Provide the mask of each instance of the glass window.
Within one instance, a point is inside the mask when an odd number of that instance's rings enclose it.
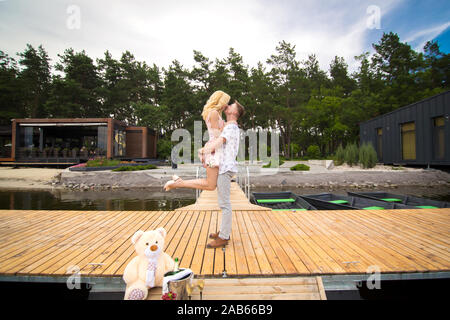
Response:
[[[445,125],[445,120],[443,116],[432,119],[434,120],[433,121],[433,142],[434,159],[439,160],[444,159],[445,153],[445,131],[444,133]]]
[[[378,159],[381,160],[382,158],[382,134],[383,130],[382,128],[378,128],[376,129],[377,133],[377,149]]]
[[[99,126],[98,129],[98,141],[97,145],[99,150],[98,150],[100,155],[105,156],[106,156],[107,148],[107,126]]]
[[[114,130],[114,156],[125,156],[126,148],[126,140],[125,131],[119,130]]]
[[[416,142],[415,125],[414,121],[409,123],[401,124],[402,151],[402,156],[403,160],[415,160],[416,158]]]

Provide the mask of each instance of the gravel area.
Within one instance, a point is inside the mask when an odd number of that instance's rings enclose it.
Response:
[[[269,188],[291,187],[296,188],[344,187],[349,188],[395,188],[399,186],[450,186],[450,173],[441,170],[431,169],[404,168],[400,170],[393,170],[391,166],[378,166],[372,169],[365,170],[359,167],[340,166],[329,169],[319,165],[310,165],[311,171],[289,171],[290,166],[300,162],[286,162],[279,170],[261,169],[259,165],[250,167],[250,181],[252,188],[264,187]],[[194,179],[196,174],[196,167],[192,165],[182,165],[176,170],[166,167],[162,167],[155,170],[148,170],[129,172],[98,171],[92,172],[72,172],[67,169],[24,168],[16,169],[5,167],[0,169],[0,189],[75,189],[79,190],[102,189],[161,188],[170,178],[172,174],[176,174],[185,179]]]

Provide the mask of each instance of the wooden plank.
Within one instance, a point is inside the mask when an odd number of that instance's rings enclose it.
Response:
[[[98,223],[90,224],[88,227],[81,231],[76,233],[76,237],[71,237],[66,241],[57,244],[57,250],[46,251],[42,251],[40,259],[31,264],[26,258],[23,264],[24,268],[19,268],[18,274],[28,274],[28,273],[41,275],[44,274],[58,274],[63,275],[67,272],[67,268],[73,265],[71,260],[77,257],[83,256],[85,250],[89,250],[90,245],[86,245],[83,243],[95,245],[98,243],[99,237],[106,237],[110,232],[98,232],[98,229],[108,225],[109,221],[100,219]],[[123,227],[128,221],[133,219],[133,215],[128,212],[122,212],[122,214],[117,216],[114,220],[115,229]]]
[[[347,232],[346,236],[357,242],[359,246],[370,249],[370,251],[379,255],[385,262],[390,264],[395,271],[417,271],[422,270],[414,262],[403,256],[399,255],[396,251],[391,248],[391,243],[387,243],[385,239],[373,230],[372,225],[370,228],[365,226],[369,225],[367,222],[355,224],[350,212],[346,212],[346,215],[340,215],[338,219],[345,223],[346,227],[351,229],[352,231],[351,235]]]
[[[293,278],[258,278],[236,279],[206,279],[203,294],[203,300],[219,299],[227,301],[236,299],[255,300],[274,300],[281,299],[285,300],[296,299],[313,299],[315,300],[326,299],[323,287],[318,286],[322,283],[320,278],[310,277],[297,277]],[[154,288],[149,291],[149,300],[161,300],[161,288]],[[199,294],[197,290],[192,294],[192,300],[199,300]]]
[[[424,246],[417,242],[412,238],[408,237],[406,233],[402,233],[400,237],[398,232],[389,231],[392,229],[385,228],[383,222],[379,219],[377,224],[372,227],[376,230],[383,236],[386,241],[392,240],[393,244],[392,248],[393,248],[399,253],[407,257],[412,260],[417,262],[417,264],[422,266],[426,268],[431,268],[436,267],[435,263],[441,263],[445,264],[448,259],[441,260],[438,255],[436,255],[429,250],[427,251]],[[360,213],[359,216],[361,218],[366,218],[370,220],[373,216],[366,216],[365,213]],[[422,239],[426,237],[423,235]]]
[[[331,246],[335,245],[337,247],[334,249],[340,251],[344,259],[343,263],[350,272],[365,272],[367,268],[375,263],[379,265],[387,268],[384,264],[382,260],[378,260],[367,252],[362,250],[362,248],[349,241],[347,238],[343,237],[337,232],[323,223],[322,219],[314,219],[314,214],[308,215],[299,215],[289,214],[294,221],[295,219],[301,228],[304,225],[309,225],[310,229],[322,234],[324,241],[330,242]],[[334,241],[329,241],[330,237]]]
[[[263,230],[263,226],[261,226],[257,216],[256,212],[252,211],[249,215],[254,231],[255,229],[255,234],[264,251],[264,252],[272,270],[272,274],[284,274],[285,270],[282,265],[276,253],[273,249],[270,241],[266,235]]]
[[[118,230],[114,229],[108,236],[107,241],[102,241],[94,248],[92,248],[88,255],[83,259],[76,262],[80,267],[83,274],[94,275],[104,274],[108,269],[102,267],[107,265],[112,275],[114,274],[116,269],[120,267],[125,257],[121,255],[125,252],[129,253],[134,252],[134,247],[131,242],[131,237],[139,230],[146,231],[152,229],[151,226],[160,214],[156,212],[146,213],[148,212],[141,212],[132,223],[128,223],[125,227]],[[166,215],[168,212],[161,212],[162,215]],[[90,264],[95,263],[95,265]]]
[[[224,268],[224,255],[223,248],[216,248],[215,251],[214,269],[213,272],[214,275],[222,276]],[[222,216],[222,212],[218,211],[217,218],[217,229],[216,227],[217,232],[219,232],[221,228]],[[213,239],[209,240],[212,241],[212,240]]]
[[[114,275],[122,275],[127,265],[133,258],[136,255],[134,246],[131,242],[131,238],[134,233],[140,229],[144,231],[154,230],[160,227],[164,227],[168,233],[168,231],[179,216],[171,214],[174,212],[166,211],[162,212],[156,212],[156,219],[152,221],[153,219],[147,222],[142,226],[136,229],[128,235],[127,239],[124,245],[121,246],[120,249],[115,251],[104,261],[107,268],[101,269],[96,269],[89,274],[92,275],[100,275],[104,276],[109,274]],[[146,213],[150,214],[151,212]]]
[[[225,262],[222,249],[206,249],[209,233],[219,230],[221,221],[221,211],[176,211],[164,212],[94,211],[0,210],[0,275],[41,275],[64,276],[68,265],[80,265],[83,276],[121,276],[126,265],[135,255],[133,246],[130,241],[132,234],[140,228],[148,230],[164,226],[168,232],[166,239],[166,251],[181,258],[182,266],[190,266],[196,274],[221,276],[224,261],[227,273],[231,276],[271,275],[309,275],[365,273],[368,266],[377,265],[385,273],[450,271],[450,208],[429,210],[375,210],[286,212],[254,211],[243,211],[233,210],[233,226],[231,239],[225,251]],[[253,296],[262,297],[269,294],[264,289]],[[94,268],[92,262],[104,264]]]
[[[193,257],[191,266],[191,270],[196,274],[201,274],[202,266],[207,243],[209,234],[209,227],[211,219],[212,213],[211,211],[203,211],[205,214],[205,219],[204,219],[199,238]]]
[[[57,237],[48,237],[45,239],[40,241],[34,237],[22,239],[25,241],[18,241],[16,244],[16,250],[23,250],[12,258],[9,258],[5,264],[2,264],[2,271],[6,273],[17,272],[22,268],[38,261],[43,262],[43,260],[48,259],[52,257],[63,250],[60,248],[65,248],[67,244],[73,241],[80,241],[84,238],[78,234],[87,230],[94,230],[94,228],[100,225],[106,224],[104,214],[95,214],[92,219],[84,219],[80,214],[79,219],[76,225],[71,225],[64,227],[64,233]],[[121,219],[116,217],[117,221]],[[25,247],[25,250],[20,249]]]
[[[256,275],[261,274],[261,270],[258,263],[255,252],[253,248],[249,233],[247,232],[247,228],[245,224],[242,216],[242,212],[238,211],[236,214],[237,223],[239,226],[239,232],[241,236],[244,252],[246,258],[249,274]]]
[[[181,260],[180,265],[181,267],[188,268],[192,268],[193,261],[195,250],[197,246],[199,241],[200,235],[205,218],[206,214],[204,211],[200,211],[202,212],[192,212],[192,214],[197,214],[198,216],[197,220],[192,233],[191,237]]]
[[[261,274],[265,275],[272,274],[273,271],[268,260],[263,247],[259,239],[256,235],[256,232],[252,223],[249,215],[253,214],[253,212],[243,211],[239,214],[243,216],[242,217],[247,229],[249,234],[251,235],[250,239],[261,271]]]
[[[327,300],[326,294],[325,291],[322,280],[322,278],[317,276],[316,279],[319,292],[320,298],[322,300]]]
[[[272,227],[272,230],[275,236],[278,240],[281,248],[283,248],[286,254],[296,269],[296,274],[304,274],[309,273],[309,270],[302,260],[304,254],[298,254],[298,251],[293,248],[292,244],[294,241],[291,236],[291,235],[285,226],[277,220],[277,216],[283,213],[277,212],[269,212],[269,213],[262,215],[265,219],[267,221],[267,225]]]
[[[206,190],[202,191],[200,195],[195,204],[176,209],[175,211],[185,211],[183,210],[195,211],[204,210],[219,211],[221,210],[218,204],[218,198],[217,189],[213,191],[208,191]],[[251,204],[247,198],[244,193],[236,182],[232,182],[230,188],[230,198],[232,205],[232,210],[254,210],[271,211],[268,208]]]
[[[197,213],[193,212],[189,212],[187,213],[191,218],[188,224],[184,229],[184,231],[180,230],[178,231],[179,233],[184,232],[178,243],[178,244],[174,252],[171,256],[175,258],[176,257],[180,258],[179,259],[179,263],[180,267],[188,267],[189,265],[184,263],[184,261],[183,257],[187,248],[188,243],[193,233],[195,227],[197,223],[199,216]]]
[[[265,218],[268,215],[261,212],[255,212],[256,218],[263,230],[267,237],[272,248],[284,269],[286,274],[298,274],[297,268],[294,265],[289,256],[285,251],[286,243],[282,236],[280,236],[277,226],[267,222]],[[297,260],[297,257],[293,251],[291,252]],[[274,213],[270,212],[269,214],[271,215]]]
[[[205,248],[205,250],[202,267],[201,272],[202,275],[213,275],[214,271],[214,261],[216,250],[217,249]],[[211,218],[209,228],[207,234],[208,237],[210,233],[216,232],[217,228],[217,223],[218,211],[213,211],[211,214]],[[211,240],[208,238],[206,242],[207,243]]]
[[[249,269],[247,264],[247,260],[245,257],[245,252],[243,246],[239,225],[237,221],[236,213],[234,210],[232,213],[232,230],[231,241],[233,242],[234,254],[236,261],[236,270],[238,275],[249,275]]]
[[[62,275],[66,273],[69,266],[77,265],[84,274],[90,272],[92,268],[97,268],[88,263],[102,263],[98,256],[103,252],[111,253],[117,250],[123,243],[125,237],[135,230],[135,225],[142,221],[141,214],[131,211],[125,211],[126,217],[120,219],[119,223],[112,225],[110,224],[100,227],[105,231],[100,233],[95,229],[84,238],[82,242],[68,244],[67,249],[60,256],[48,261],[35,270],[35,272],[44,272]],[[146,214],[145,218],[150,218]]]

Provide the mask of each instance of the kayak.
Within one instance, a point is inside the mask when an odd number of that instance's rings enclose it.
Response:
[[[415,209],[416,207],[406,205],[394,202],[387,202],[379,200],[366,198],[342,195],[338,194],[328,193],[320,193],[322,194],[304,195],[300,195],[301,199],[302,198],[315,207],[320,210],[373,210],[396,209]]]
[[[251,198],[251,202],[258,205],[270,208],[274,211],[282,211],[286,210],[295,211],[318,210],[315,207],[297,195],[288,191],[286,192],[262,193],[252,193]]]
[[[396,203],[412,206],[421,209],[447,208],[450,208],[450,203],[448,202],[428,199],[409,195],[403,195],[395,194],[384,192],[363,192],[359,193],[353,192],[347,192],[349,196],[353,196],[358,197],[383,201],[385,202]]]

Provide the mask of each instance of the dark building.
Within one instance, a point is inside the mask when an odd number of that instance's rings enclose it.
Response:
[[[450,165],[450,91],[445,92],[385,114],[360,124],[360,143],[368,142],[372,143],[378,155],[379,162],[386,164],[419,165]]]
[[[49,163],[78,163],[94,157],[101,157],[123,159],[141,158],[146,159],[156,158],[156,136],[152,129],[145,127],[130,126],[123,122],[110,118],[69,118],[65,119],[13,119],[10,129],[6,128],[0,128],[0,142],[2,146],[0,154],[0,161],[4,162]]]

